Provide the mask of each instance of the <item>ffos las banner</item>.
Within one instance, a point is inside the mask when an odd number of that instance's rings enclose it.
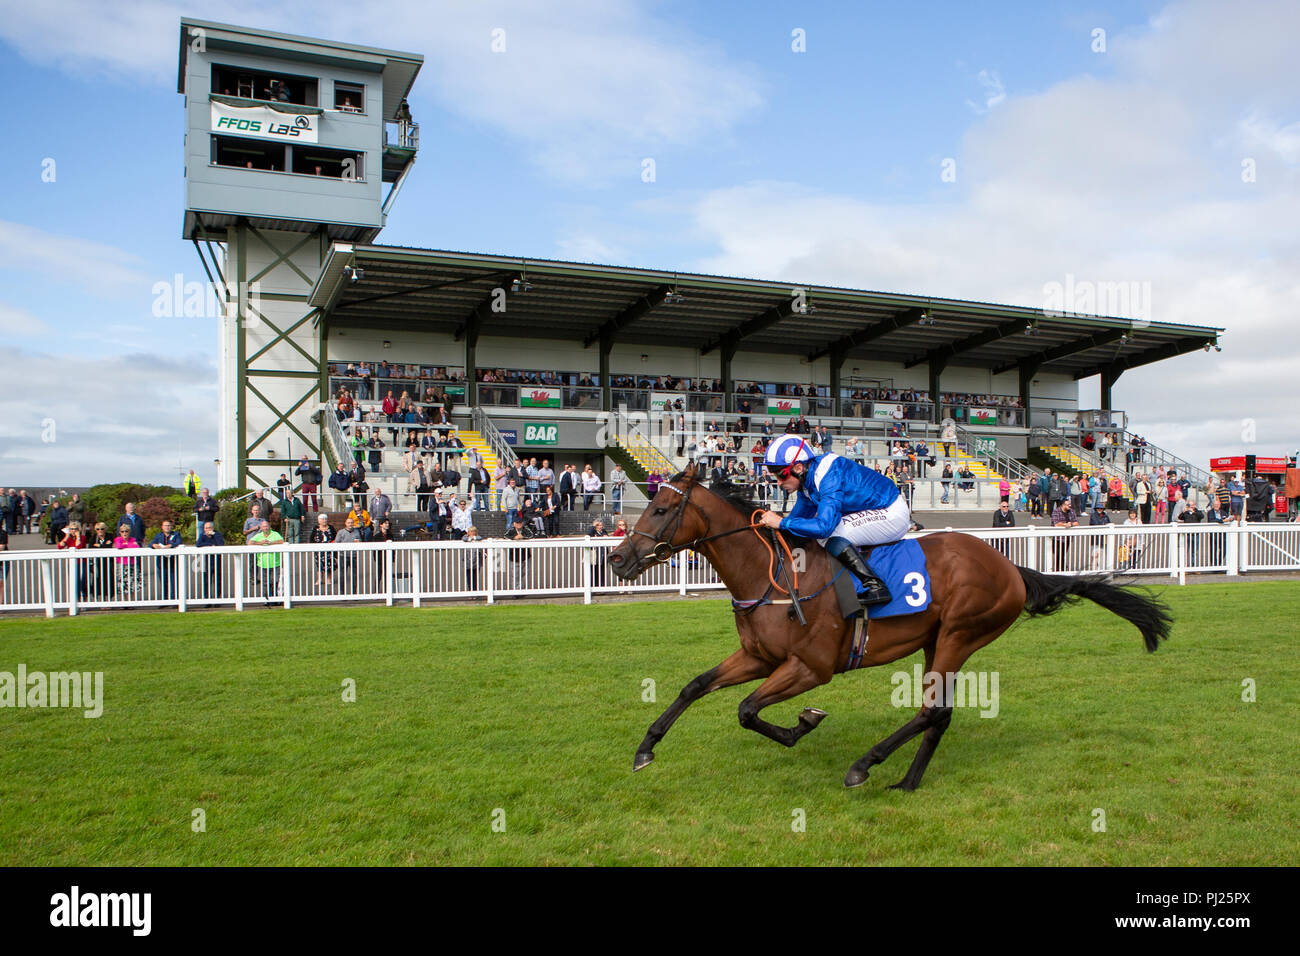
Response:
[[[211,105],[211,128],[214,133],[302,143],[317,143],[319,116],[299,113],[282,113],[267,107],[236,107],[213,101]]]

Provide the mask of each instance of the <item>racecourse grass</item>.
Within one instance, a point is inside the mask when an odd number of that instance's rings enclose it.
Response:
[[[754,685],[721,691],[693,705],[658,747],[656,763],[633,775],[631,758],[647,727],[687,681],[731,653],[737,642],[729,605],[714,598],[597,605],[393,608],[310,608],[0,621],[0,671],[103,670],[106,700],[99,720],[71,710],[0,709],[0,865],[540,864],[1293,865],[1300,861],[1295,722],[1300,691],[1295,625],[1300,600],[1291,582],[1227,582],[1158,589],[1176,614],[1172,640],[1148,656],[1135,629],[1090,603],[1020,624],[972,658],[966,668],[999,672],[1000,712],[992,719],[959,709],[917,793],[891,791],[917,749],[914,739],[851,792],[840,783],[850,763],[912,715],[891,705],[891,675],[921,658],[850,674],[763,714],[788,726],[805,704],[824,708],[830,716],[795,748],[787,749],[738,726],[735,706]],[[642,701],[645,678],[656,681],[657,703]],[[356,703],[342,701],[344,679],[356,680]],[[1242,702],[1245,678],[1256,681],[1257,702]],[[206,832],[191,829],[196,807],[206,813]],[[1094,831],[1095,810],[1105,811],[1105,832]]]

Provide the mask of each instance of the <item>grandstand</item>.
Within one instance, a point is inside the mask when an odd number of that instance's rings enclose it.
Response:
[[[825,426],[838,452],[857,438],[854,454],[866,463],[906,473],[915,511],[993,507],[1000,481],[1025,478],[1034,467],[1082,470],[1105,464],[1081,444],[1085,432],[1104,431],[1127,443],[1127,415],[1111,407],[1112,386],[1122,373],[1213,347],[1221,329],[791,282],[376,244],[389,212],[420,154],[419,128],[406,101],[423,61],[420,55],[187,19],[181,20],[179,85],[187,110],[185,238],[192,241],[227,310],[220,332],[221,435],[217,482],[222,487],[270,487],[306,453],[326,473],[360,453],[372,488],[383,488],[408,520],[423,510],[410,476],[416,458],[459,471],[468,492],[467,454],[476,451],[491,477],[524,457],[591,468],[605,481],[618,463],[631,479],[623,510],[636,512],[654,481],[707,454],[740,476],[764,430]],[[1078,382],[1101,376],[1101,409],[1080,408]],[[711,422],[731,443],[705,453]],[[944,465],[966,477],[943,486]],[[356,448],[377,435],[384,448]],[[383,410],[390,392],[400,411]]]

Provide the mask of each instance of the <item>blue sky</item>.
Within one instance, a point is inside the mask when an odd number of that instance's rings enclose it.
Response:
[[[1228,326],[1224,354],[1211,365],[1195,355],[1121,378],[1115,398],[1154,439],[1196,457],[1241,451],[1241,418],[1257,417],[1261,453],[1293,451],[1298,439],[1276,405],[1300,369],[1288,322],[1299,299],[1294,267],[1300,126],[1290,70],[1300,29],[1294,3],[1128,3],[688,4],[601,0],[424,4],[409,0],[370,4],[360,22],[348,3],[97,4],[79,0],[24,4],[0,2],[0,81],[36,94],[10,97],[0,171],[11,186],[0,209],[0,332],[18,352],[13,407],[0,421],[0,481],[32,483],[171,478],[178,456],[209,465],[216,449],[214,322],[152,317],[152,284],[181,272],[188,281],[204,278],[192,245],[181,240],[183,111],[176,85],[177,24],[182,15],[420,52],[427,60],[410,102],[421,127],[421,156],[379,240],[384,243],[678,268],[1040,305],[1042,285],[1065,275],[1152,282],[1158,319]],[[1259,179],[1244,187],[1238,169],[1245,157],[1255,162]],[[489,51],[491,28],[506,29],[506,53]],[[42,420],[58,422],[58,441],[39,443]],[[955,159],[957,182],[940,182],[940,163]],[[793,29],[806,31],[806,53],[791,52]],[[1093,29],[1106,30],[1107,52],[1091,50]],[[641,181],[643,158],[655,159],[656,182]],[[1193,386],[1175,408],[1164,397],[1185,384]],[[41,182],[46,158],[57,163],[55,182]]]

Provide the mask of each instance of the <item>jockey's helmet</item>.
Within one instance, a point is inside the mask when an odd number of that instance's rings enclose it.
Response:
[[[791,467],[798,462],[808,462],[814,457],[812,450],[804,438],[793,433],[777,437],[768,447],[765,456],[765,465],[771,473],[782,479],[789,476]]]

